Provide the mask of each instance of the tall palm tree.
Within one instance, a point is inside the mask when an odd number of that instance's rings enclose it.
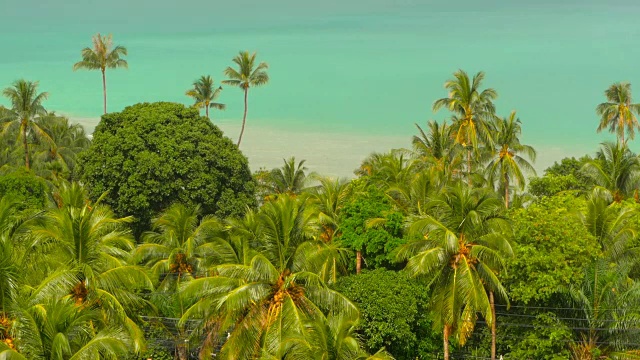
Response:
[[[445,191],[442,196],[429,204],[427,212],[434,215],[424,215],[416,219],[411,225],[410,232],[415,235],[413,239],[401,248],[398,254],[400,259],[408,259],[405,270],[414,276],[423,275],[431,277],[432,291],[431,297],[433,313],[437,315],[435,325],[443,328],[445,360],[449,360],[449,339],[456,333],[459,341],[463,345],[472,332],[479,312],[490,325],[495,321],[495,312],[485,288],[488,288],[504,300],[508,301],[506,291],[495,273],[505,270],[503,257],[512,255],[512,250],[508,240],[511,232],[509,224],[503,214],[504,207],[499,199],[490,192],[480,189],[473,189],[463,186],[456,186]]]
[[[629,139],[633,139],[635,134],[635,129],[639,127],[636,115],[640,113],[640,104],[632,103],[631,84],[627,82],[619,82],[611,85],[605,92],[607,101],[596,106],[596,114],[601,117],[600,123],[597,129],[598,133],[608,127],[611,133],[616,133],[621,142],[625,144],[625,130]]]
[[[524,173],[535,174],[535,170],[529,161],[525,157],[529,158],[531,161],[535,161],[536,156],[536,152],[534,148],[528,145],[521,144],[519,138],[521,134],[521,123],[520,119],[516,117],[516,112],[512,111],[508,118],[495,118],[494,122],[495,134],[495,148],[490,153],[491,159],[487,165],[488,179],[490,183],[495,184],[503,191],[505,207],[509,209],[510,201],[510,192],[513,182],[522,191],[525,185],[525,178]],[[494,321],[491,326],[492,341],[491,352],[491,359],[495,360],[496,356],[496,325]],[[492,310],[495,310],[494,297],[494,293],[489,289],[490,300],[492,305]]]
[[[266,71],[269,65],[263,61],[256,65],[256,53],[251,54],[247,51],[242,51],[232,60],[238,67],[237,71],[231,67],[227,67],[223,73],[229,78],[221,83],[238,87],[244,91],[244,112],[242,126],[237,145],[240,146],[245,127],[248,108],[248,94],[249,88],[261,86],[268,83],[269,77]]]
[[[32,82],[24,80],[18,80],[10,87],[3,90],[3,95],[11,101],[11,108],[4,111],[4,119],[0,119],[3,123],[3,135],[18,128],[18,137],[22,142],[24,152],[25,166],[28,170],[30,167],[30,162],[28,136],[31,133],[46,140],[50,140],[48,136],[35,120],[38,117],[48,114],[41,103],[48,98],[48,92],[38,93],[38,82]]]
[[[226,106],[225,104],[213,102],[219,97],[222,87],[219,87],[214,90],[214,82],[211,76],[202,76],[193,83],[193,88],[187,91],[186,95],[194,99],[195,102],[193,106],[199,109],[204,107],[206,116],[209,119],[209,108],[214,108],[220,110],[225,110]]]
[[[637,186],[640,169],[640,159],[630,151],[625,143],[603,142],[594,159],[587,162],[582,169],[586,175],[592,179],[594,183],[609,190],[613,194],[615,202],[619,202],[626,196],[630,196],[633,191]]]
[[[106,69],[124,68],[128,68],[128,62],[120,57],[125,56],[129,53],[126,48],[120,45],[114,46],[111,34],[103,36],[99,33],[92,37],[93,47],[86,47],[81,51],[82,60],[73,65],[73,70],[83,69],[92,70],[100,70],[102,75],[104,112],[107,113],[107,98],[106,75]]]
[[[529,158],[531,161],[535,161],[536,156],[536,152],[534,148],[520,143],[521,125],[520,119],[516,117],[516,112],[512,111],[508,118],[496,119],[495,124],[496,131],[495,138],[495,149],[491,159],[487,166],[490,182],[498,184],[504,191],[505,206],[509,208],[509,200],[510,186],[514,183],[522,191],[525,185],[525,178],[524,173],[535,174],[535,170],[529,161],[525,157]]]
[[[453,125],[456,129],[455,141],[467,149],[467,163],[468,181],[471,185],[472,161],[472,151],[477,150],[479,141],[492,145],[493,141],[491,133],[491,121],[495,115],[495,107],[493,102],[498,96],[496,91],[491,88],[480,90],[484,76],[484,72],[478,72],[471,80],[465,71],[459,70],[454,73],[454,78],[445,82],[444,86],[449,92],[449,96],[435,101],[433,105],[433,111],[435,112],[444,107],[453,113]]]
[[[334,313],[357,314],[357,309],[349,300],[329,288],[317,273],[318,265],[324,262],[316,256],[325,244],[312,236],[318,232],[314,215],[307,197],[280,196],[276,201],[267,202],[256,216],[259,227],[255,238],[258,252],[247,264],[234,264],[220,265],[213,268],[216,275],[192,280],[181,288],[185,299],[193,299],[194,303],[185,314],[183,321],[192,318],[204,319],[207,341],[201,354],[203,358],[209,358],[212,346],[217,344],[223,335],[226,339],[218,355],[222,358],[242,359],[269,358],[278,358],[284,342],[289,339],[304,337],[308,321]]]

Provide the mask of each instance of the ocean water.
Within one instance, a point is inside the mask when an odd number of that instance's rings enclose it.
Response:
[[[516,109],[523,123],[523,140],[539,148],[538,170],[565,155],[579,155],[596,150],[599,142],[612,137],[595,132],[598,121],[593,108],[604,99],[603,92],[614,81],[632,81],[640,100],[640,24],[640,2],[632,0],[560,0],[556,1],[462,0],[452,2],[425,0],[351,0],[299,1],[290,0],[217,2],[208,0],[162,1],[136,0],[75,0],[43,2],[39,0],[0,0],[0,88],[19,78],[40,81],[41,90],[51,93],[45,107],[70,116],[92,130],[102,111],[100,72],[74,71],[70,69],[95,32],[113,33],[115,42],[128,47],[130,69],[107,72],[109,111],[117,111],[137,102],[162,100],[190,103],[184,93],[195,78],[208,73],[219,83],[224,69],[239,50],[258,51],[258,59],[269,63],[270,84],[250,91],[246,137],[241,146],[254,168],[277,166],[283,157],[307,158],[311,169],[335,175],[349,175],[367,153],[408,145],[417,123],[448,118],[445,111],[435,114],[430,109],[434,100],[447,95],[442,85],[456,69],[486,72],[485,85],[499,91],[498,112],[505,115]],[[228,108],[223,112],[212,111],[213,120],[235,139],[242,116],[242,94],[239,89],[225,88],[220,99]]]

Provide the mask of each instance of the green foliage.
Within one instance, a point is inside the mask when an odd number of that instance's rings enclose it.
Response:
[[[569,352],[566,345],[572,340],[572,334],[568,327],[559,320],[557,315],[551,312],[545,312],[536,315],[532,322],[530,318],[525,318],[524,322],[513,317],[498,318],[498,321],[521,322],[523,326],[526,330],[522,332],[516,331],[509,334],[505,334],[504,339],[499,340],[503,347],[510,349],[510,359],[565,360],[569,359]]]
[[[524,209],[519,209],[512,212],[514,232],[513,248],[515,256],[508,261],[509,272],[504,278],[512,300],[527,303],[531,301],[546,301],[559,291],[560,287],[579,281],[583,275],[583,267],[599,256],[600,252],[597,240],[588,232],[574,212],[585,206],[584,200],[568,196],[545,197]]]
[[[554,162],[554,164],[545,170],[545,175],[541,177],[535,177],[530,179],[529,186],[529,192],[534,195],[539,196],[551,196],[564,191],[570,191],[574,190],[583,191],[587,191],[594,187],[594,181],[581,170],[585,164],[593,159],[586,155],[578,159],[574,157],[568,158],[564,158],[559,162]]]
[[[132,215],[138,220],[137,231],[147,228],[151,218],[176,201],[191,206],[199,204],[204,214],[214,214],[221,217],[241,215],[248,208],[255,205],[254,191],[255,187],[246,158],[218,128],[192,108],[188,108],[178,104],[164,102],[139,104],[126,108],[123,112],[104,115],[94,134],[92,146],[79,158],[83,180],[89,185],[91,198],[95,199],[105,192],[110,194],[104,201],[112,206],[119,216]]]
[[[529,191],[532,195],[539,196],[552,196],[564,191],[584,190],[582,185],[574,175],[570,174],[568,175],[547,175],[540,177],[531,178],[528,187]]]
[[[371,271],[364,271],[360,274],[341,278],[335,286],[336,290],[344,295],[356,304],[360,310],[361,320],[358,332],[362,335],[364,343],[370,352],[374,352],[383,347],[398,360],[408,359],[425,358],[437,352],[442,342],[441,335],[432,332],[427,310],[428,300],[428,287],[408,278],[405,273],[392,271],[384,269],[378,269]]]
[[[556,162],[545,170],[545,175],[557,175],[562,176],[569,175],[573,175],[582,181],[588,182],[589,179],[581,170],[584,165],[592,159],[586,155],[578,159],[574,157],[567,157],[560,160],[560,162]],[[587,184],[583,185],[587,187]]]
[[[47,202],[48,195],[48,189],[44,180],[27,171],[22,170],[18,170],[14,172],[0,177],[0,197],[8,196],[14,199],[18,207],[22,209],[31,208],[36,209],[40,209],[44,208]]]
[[[346,203],[339,217],[340,233],[339,240],[345,245],[353,250],[362,251],[366,267],[371,268],[386,267],[393,268],[395,262],[393,253],[396,248],[405,242],[402,236],[404,218],[402,214],[394,210],[387,196],[375,186],[368,186],[362,191],[354,193],[350,202]]]

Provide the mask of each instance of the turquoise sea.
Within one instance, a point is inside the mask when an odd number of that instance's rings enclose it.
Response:
[[[71,67],[95,32],[113,33],[115,42],[128,47],[130,69],[108,72],[109,111],[117,111],[136,102],[165,100],[189,103],[184,93],[195,78],[210,73],[218,83],[222,78],[222,72],[239,50],[257,51],[259,59],[269,62],[271,81],[267,86],[251,90],[247,133],[242,148],[248,155],[254,168],[275,166],[290,155],[308,159],[309,168],[332,174],[348,175],[368,152],[408,145],[416,122],[423,124],[430,119],[445,120],[447,113],[432,114],[431,105],[436,98],[447,96],[442,84],[457,69],[486,72],[485,84],[499,91],[498,110],[502,115],[516,109],[523,123],[524,141],[539,148],[539,170],[564,155],[578,155],[594,151],[606,135],[595,133],[598,120],[593,110],[607,86],[616,81],[631,81],[640,100],[640,2],[636,0],[527,0],[460,0],[456,1],[410,0],[284,0],[184,1],[105,0],[0,0],[0,88],[19,78],[40,81],[41,90],[51,93],[45,107],[65,114],[93,129],[102,111],[100,74],[96,72],[72,72]],[[234,139],[242,116],[242,97],[239,89],[226,88],[219,100],[229,106],[226,112],[213,112],[213,119]],[[639,139],[632,146],[639,151]]]

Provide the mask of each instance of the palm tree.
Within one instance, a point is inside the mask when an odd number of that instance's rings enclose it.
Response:
[[[256,53],[251,54],[247,51],[241,51],[232,61],[238,66],[238,70],[228,67],[224,72],[229,79],[223,81],[221,83],[238,87],[244,91],[244,112],[242,126],[237,145],[240,146],[245,127],[246,119],[248,108],[248,92],[250,87],[255,87],[264,85],[268,83],[269,77],[266,71],[268,68],[268,64],[264,62],[259,63],[256,67],[255,61],[256,57]]]
[[[471,185],[472,161],[471,152],[478,149],[478,142],[481,141],[491,146],[493,142],[491,131],[491,121],[495,115],[495,107],[493,102],[497,97],[497,92],[491,88],[480,90],[484,76],[484,72],[478,72],[471,81],[465,71],[459,70],[454,73],[454,79],[448,80],[444,85],[449,92],[449,96],[435,101],[433,105],[433,111],[435,112],[444,107],[453,113],[453,125],[456,129],[455,141],[467,149],[467,163],[468,181]]]
[[[455,140],[455,127],[448,125],[446,121],[441,124],[435,121],[428,121],[428,132],[426,132],[417,124],[415,124],[419,132],[419,135],[414,135],[412,141],[414,157],[419,161],[424,164],[423,167],[440,172],[445,175],[446,178],[450,179],[455,171],[460,165],[459,147]]]
[[[174,204],[157,218],[153,220],[154,231],[143,234],[143,243],[136,248],[134,254],[134,261],[145,265],[151,268],[155,278],[161,280],[161,285],[157,288],[166,291],[175,291],[181,280],[188,280],[206,274],[207,269],[211,264],[237,261],[234,250],[228,247],[228,242],[222,238],[222,225],[212,216],[200,217],[200,210],[199,206],[191,208],[181,204]]]
[[[186,95],[194,99],[195,102],[193,106],[199,109],[204,107],[206,116],[209,119],[209,108],[214,108],[220,110],[225,110],[226,105],[224,104],[213,102],[219,97],[222,87],[219,87],[214,90],[214,82],[211,76],[201,76],[198,80],[194,81],[193,88],[187,91]]]
[[[79,124],[70,124],[68,119],[64,117],[49,113],[47,116],[39,118],[36,121],[40,127],[48,136],[51,141],[42,143],[37,148],[37,153],[34,158],[42,165],[40,171],[36,170],[39,175],[52,180],[59,180],[60,175],[64,175],[66,179],[74,180],[76,173],[76,163],[77,155],[89,147],[90,141],[83,127]]]
[[[181,317],[185,310],[185,305],[181,295],[177,290],[181,283],[187,282],[197,277],[206,275],[207,270],[211,264],[238,261],[235,253],[227,241],[222,239],[222,226],[213,216],[200,217],[200,207],[189,208],[181,204],[174,204],[157,218],[153,220],[153,231],[143,234],[143,243],[138,246],[134,253],[134,261],[150,267],[156,279],[161,281],[153,298],[160,303],[160,308],[170,313],[171,317]],[[187,359],[187,349],[184,345],[188,336],[186,327],[173,325],[168,328],[176,340],[177,347],[176,351],[180,359]]]
[[[617,266],[613,267],[605,260],[599,259],[585,268],[582,280],[563,289],[565,293],[571,301],[569,306],[580,311],[574,326],[576,332],[580,335],[580,341],[571,345],[572,359],[591,359],[596,351],[604,358],[625,359],[636,359],[638,355],[638,349],[629,348],[634,345],[637,338],[637,332],[632,325],[638,320],[638,310],[634,307],[640,300],[639,296],[640,284],[632,281],[628,278],[630,268]]]
[[[288,339],[304,337],[307,323],[314,319],[325,316],[329,313],[345,313],[351,316],[358,313],[356,307],[343,296],[327,287],[317,273],[318,265],[325,262],[318,257],[318,252],[326,245],[312,236],[318,232],[314,215],[307,197],[280,196],[277,200],[265,203],[260,212],[255,215],[258,227],[255,237],[257,252],[248,264],[230,264],[217,266],[212,269],[216,275],[192,280],[181,287],[185,299],[193,299],[194,303],[183,316],[183,321],[192,318],[203,319],[207,338],[201,354],[201,358],[208,358],[213,347],[223,335],[226,339],[218,355],[222,358],[244,359],[267,358],[276,358]]]
[[[112,211],[101,203],[102,197],[95,203],[91,204],[87,199],[85,190],[77,183],[62,185],[57,196],[58,207],[47,211],[41,224],[35,225],[31,231],[33,256],[51,255],[47,258],[57,261],[58,273],[54,281],[67,281],[74,284],[72,288],[65,289],[78,306],[100,306],[106,310],[112,323],[121,325],[128,329],[134,339],[137,351],[142,340],[139,330],[130,317],[136,309],[144,308],[148,305],[135,291],[150,290],[154,286],[143,269],[134,265],[130,253],[134,248],[132,236],[124,226],[131,218],[115,218]]]
[[[597,129],[598,133],[608,127],[611,133],[616,133],[621,142],[625,144],[625,129],[629,138],[633,140],[635,133],[635,129],[639,127],[636,115],[640,113],[640,104],[632,104],[631,84],[627,82],[621,82],[611,85],[605,92],[607,102],[599,104],[596,108],[597,115],[601,117],[600,123]]]
[[[330,314],[329,316],[316,318],[308,322],[305,326],[305,333],[302,339],[296,338],[292,338],[284,344],[279,359],[343,360],[393,360],[392,356],[383,350],[378,351],[376,354],[370,355],[365,352],[358,335],[356,331],[358,326],[358,318],[354,316],[350,317],[344,314]]]
[[[339,216],[342,209],[348,200],[352,190],[351,183],[345,179],[335,179],[328,177],[313,176],[319,182],[319,186],[308,189],[316,205],[318,212],[318,220],[322,227],[321,239],[327,243],[331,242],[335,236],[339,228]]]
[[[0,198],[0,344],[5,344],[10,348],[15,348],[12,333],[12,322],[11,315],[15,302],[19,297],[19,289],[25,275],[22,270],[22,257],[16,248],[16,242],[15,235],[23,221],[23,217],[18,213],[15,200],[5,197]]]
[[[267,177],[265,186],[271,194],[280,195],[278,194],[298,195],[304,191],[307,180],[306,167],[304,166],[305,160],[302,160],[296,164],[295,156],[285,160],[283,159],[284,165],[280,168],[276,168],[270,171],[268,177]]]
[[[459,343],[463,345],[472,332],[475,324],[478,311],[484,317],[489,325],[495,323],[495,313],[485,287],[495,293],[504,300],[508,301],[506,291],[495,274],[504,270],[504,256],[509,256],[513,253],[508,240],[511,229],[503,214],[504,207],[499,199],[488,191],[459,186],[446,190],[440,198],[432,201],[428,206],[428,212],[434,215],[424,215],[416,219],[411,225],[410,232],[415,235],[412,240],[402,247],[398,253],[399,259],[408,259],[405,270],[414,276],[423,275],[431,277],[432,293],[431,297],[433,312],[436,316],[435,326],[441,326],[443,330],[445,360],[449,360],[449,338],[457,332]]]
[[[614,202],[614,196],[610,191],[597,185],[591,192],[587,198],[586,208],[580,213],[580,217],[585,227],[595,238],[603,251],[603,259],[610,263],[617,264],[626,268],[635,265],[638,260],[638,248],[634,243],[637,236],[637,226],[635,222],[638,212],[634,207],[626,206],[621,206]]]
[[[31,82],[24,80],[18,80],[10,87],[3,90],[3,95],[11,101],[11,109],[3,110],[5,119],[0,119],[3,123],[3,135],[17,128],[18,132],[18,139],[21,139],[24,151],[25,167],[30,170],[30,162],[28,136],[31,133],[48,141],[49,137],[42,129],[35,120],[37,117],[46,115],[47,113],[41,103],[48,98],[48,92],[38,93],[38,82]]]
[[[395,206],[407,216],[418,214],[423,215],[427,204],[437,196],[446,185],[452,184],[452,182],[442,179],[437,172],[425,171],[420,171],[407,181],[391,185],[385,192],[392,200]]]
[[[495,144],[496,148],[493,152],[492,158],[487,166],[490,182],[495,183],[497,182],[500,188],[504,189],[504,193],[505,207],[509,208],[509,196],[511,184],[515,182],[519,189],[523,191],[525,184],[525,177],[523,171],[535,175],[535,170],[528,160],[523,155],[535,162],[536,152],[534,148],[528,145],[524,145],[520,143],[521,125],[520,119],[515,117],[517,112],[513,111],[508,118],[496,119],[495,124],[496,131],[495,138]]]
[[[403,149],[394,149],[386,153],[373,153],[364,159],[360,167],[355,173],[359,176],[366,178],[369,183],[375,185],[379,188],[384,189],[391,187],[395,185],[409,182],[412,178],[418,168],[407,150]]]
[[[594,159],[587,162],[582,169],[586,175],[592,179],[594,183],[611,191],[616,202],[620,202],[625,196],[629,196],[637,186],[638,178],[638,174],[640,170],[640,159],[630,151],[625,143],[603,142]]]
[[[128,62],[120,57],[125,56],[129,53],[126,48],[119,45],[114,47],[111,34],[103,36],[99,33],[92,37],[93,47],[86,47],[81,51],[82,60],[73,65],[73,70],[83,69],[92,70],[100,70],[102,74],[103,92],[104,113],[107,114],[107,98],[106,75],[106,69],[124,68],[128,68]]]
[[[34,301],[38,296],[34,296],[23,302],[25,306],[18,311],[18,317],[14,324],[15,332],[20,340],[14,349],[0,349],[0,358],[4,359],[33,360],[84,359],[118,359],[129,353],[132,343],[130,338],[122,328],[105,323],[105,319],[99,310],[88,307],[78,307],[68,295],[61,298],[49,297],[43,303]]]

